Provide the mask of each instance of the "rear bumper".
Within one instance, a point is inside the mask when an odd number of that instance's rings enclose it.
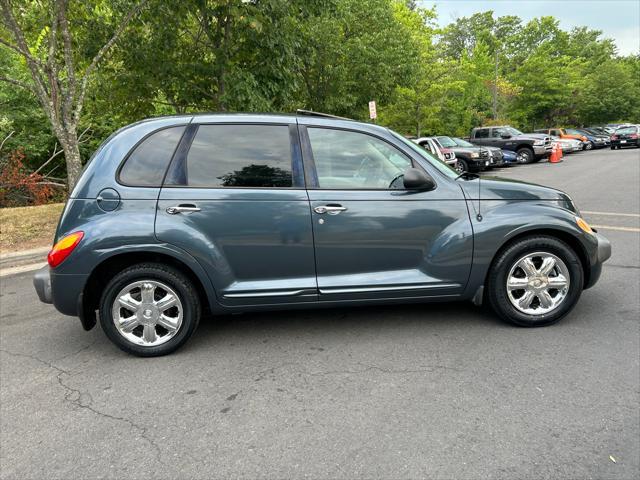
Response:
[[[51,286],[50,271],[49,266],[45,266],[38,270],[33,277],[33,281],[34,287],[39,298],[41,302],[49,304],[53,303],[52,291]]]
[[[589,280],[585,286],[585,289],[589,288],[596,284],[600,277],[602,272],[603,263],[611,257],[612,250],[610,241],[599,233],[594,233],[597,241],[597,247],[595,257],[591,260],[589,276]]]
[[[612,140],[610,143],[611,146],[621,147],[630,146],[639,146],[640,144],[640,139],[626,139],[622,140],[618,139],[616,140]],[[626,143],[622,143],[623,140]]]
[[[85,330],[91,329],[95,324],[95,317],[94,312],[87,309],[84,300],[84,289],[88,276],[83,274],[56,274],[47,266],[37,271],[33,278],[34,287],[41,302],[51,304],[61,313],[66,315],[79,317]]]

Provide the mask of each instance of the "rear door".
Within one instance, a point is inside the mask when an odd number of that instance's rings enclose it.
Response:
[[[307,302],[317,300],[317,289],[309,201],[305,189],[296,123],[270,124],[227,124],[215,123],[190,126],[174,158],[159,196],[156,221],[156,234],[159,240],[178,246],[197,259],[206,270],[215,288],[220,303],[230,306]]]
[[[465,201],[458,185],[440,178],[435,190],[426,192],[406,191],[402,186],[402,173],[409,167],[420,167],[411,157],[411,153],[376,135],[356,131],[310,125],[300,127],[304,148],[305,168],[309,169],[308,180],[314,231],[316,262],[320,300],[384,299],[456,295],[462,292],[468,280],[472,258],[472,232]]]

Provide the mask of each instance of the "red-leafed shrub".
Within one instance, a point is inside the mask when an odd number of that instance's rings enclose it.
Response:
[[[50,202],[56,193],[52,185],[46,183],[42,175],[30,171],[24,164],[25,155],[23,150],[20,148],[10,152],[5,157],[0,159],[0,207],[11,207],[31,205],[38,205]]]

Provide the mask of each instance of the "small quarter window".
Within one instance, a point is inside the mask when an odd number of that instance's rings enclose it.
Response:
[[[189,186],[214,188],[221,187],[286,188],[292,186],[292,160],[289,127],[285,125],[200,125],[186,158],[186,179]]]
[[[184,131],[185,126],[162,129],[149,136],[132,151],[125,162],[119,174],[119,180],[126,185],[146,187],[157,187],[161,186],[165,172]]]

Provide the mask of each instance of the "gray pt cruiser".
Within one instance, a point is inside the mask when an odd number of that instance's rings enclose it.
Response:
[[[263,310],[459,300],[488,303],[500,317],[517,325],[531,327],[553,324],[570,312],[585,289],[595,285],[611,252],[610,243],[583,220],[568,194],[544,186],[459,174],[406,139],[384,127],[301,111],[296,115],[210,114],[175,116],[146,120],[118,130],[95,152],[63,210],[47,266],[33,277],[39,298],[64,314],[78,317],[87,331],[99,321],[106,335],[124,351],[143,356],[164,355],[177,349],[191,337],[203,315]]]

